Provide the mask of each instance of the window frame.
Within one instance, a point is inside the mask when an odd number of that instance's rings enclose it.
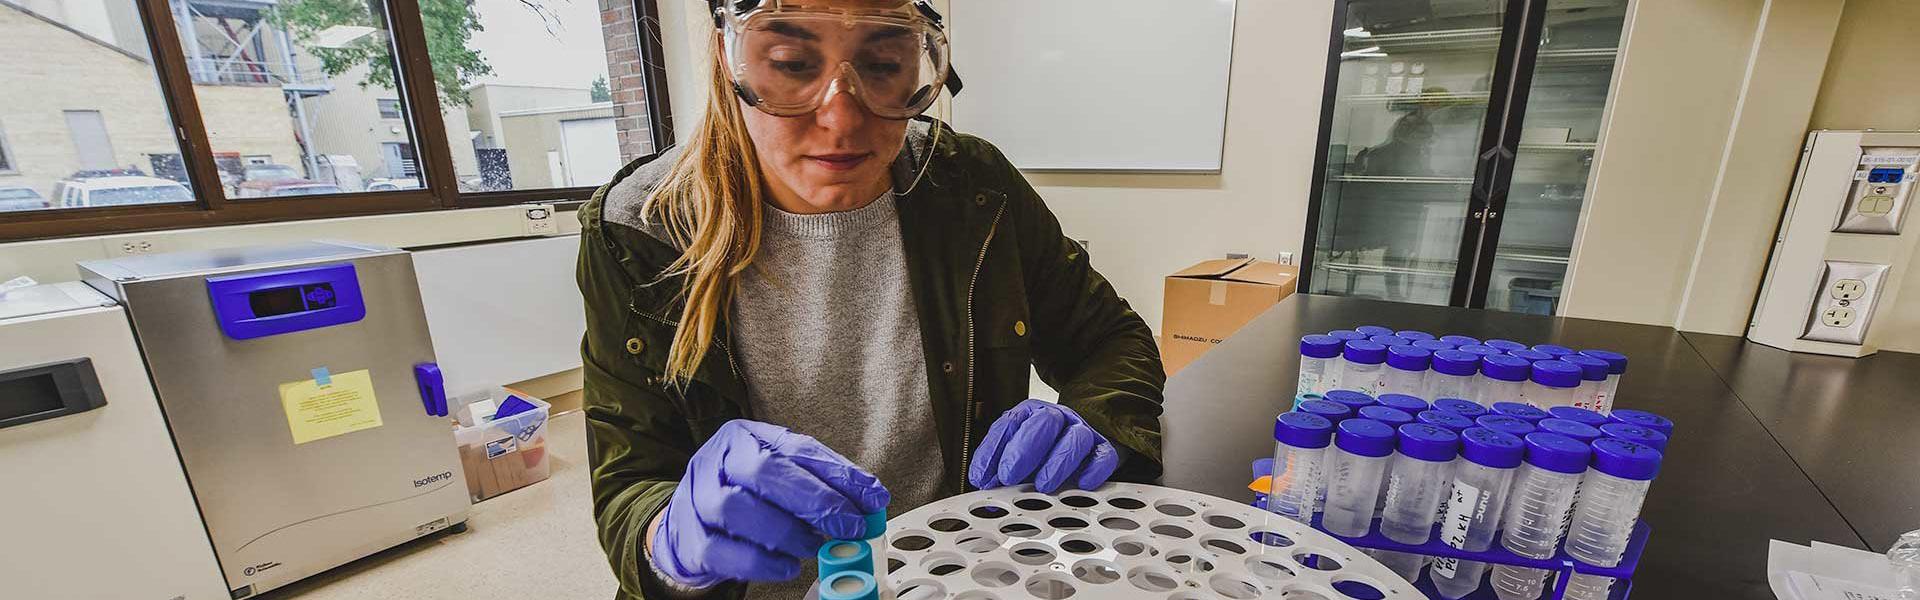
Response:
[[[238,202],[226,197],[177,29],[168,0],[136,0],[133,4],[147,40],[160,93],[170,118],[195,202],[84,208],[56,208],[0,214],[0,242],[225,225],[433,211],[542,202],[577,204],[591,198],[595,186],[461,193],[459,186],[417,0],[382,0],[387,30],[392,38],[397,71],[396,90],[423,184],[420,189],[274,198],[249,198]],[[661,39],[658,0],[624,0],[633,4],[652,147],[659,151],[673,145],[672,119]],[[0,153],[6,153],[9,168],[18,169],[0,128]]]

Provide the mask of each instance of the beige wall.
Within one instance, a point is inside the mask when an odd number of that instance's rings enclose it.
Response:
[[[542,111],[519,114],[501,115],[502,131],[511,142],[507,148],[508,163],[516,189],[535,189],[555,187],[548,158],[548,152],[562,152],[561,121],[578,119],[613,118],[614,112],[610,102],[570,109]]]
[[[282,90],[277,86],[197,85],[193,87],[214,153],[235,152],[245,155],[271,155],[275,163],[298,167],[301,159],[300,150],[291,117]]]
[[[1784,207],[1828,55],[1842,11],[1841,3],[1828,0],[1773,0],[1767,3],[1745,77],[1744,92],[1734,107],[1735,121],[1719,163],[1714,192],[1708,199],[1709,210],[1674,325],[1681,330],[1744,336],[1756,294],[1764,274],[1766,257]]]
[[[591,102],[591,92],[586,88],[576,88],[483,84],[469,87],[472,103],[465,116],[465,128],[482,133],[474,145],[487,148],[506,148],[510,146],[508,139],[502,132],[503,126],[500,114],[506,112],[534,109],[585,105]],[[516,187],[526,188],[516,182]]]
[[[1920,129],[1920,81],[1912,76],[1914,59],[1920,56],[1920,4],[1909,0],[1848,0],[1812,116],[1811,128],[1909,130]],[[1920,353],[1920,278],[1908,273],[1897,304],[1881,307],[1873,327],[1888,329],[1875,334],[1885,349]],[[1908,269],[1920,268],[1920,256],[1915,257]],[[1920,226],[1910,217],[1906,227]]]
[[[1672,325],[1713,190],[1714,179],[1727,141],[1763,2],[1748,0],[1640,0],[1629,18],[1606,125],[1606,138],[1596,156],[1588,204],[1580,225],[1561,312],[1568,316],[1664,325]]]

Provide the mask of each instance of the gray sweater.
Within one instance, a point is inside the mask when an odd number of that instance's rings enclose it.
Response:
[[[864,207],[847,212],[801,215],[766,206],[760,251],[739,281],[733,308],[733,332],[754,418],[812,436],[879,478],[893,495],[889,515],[898,515],[936,499],[945,464],[938,441],[919,325],[908,277],[894,197],[890,192]],[[748,598],[799,598],[813,578],[810,559],[806,576],[790,584],[751,587]]]

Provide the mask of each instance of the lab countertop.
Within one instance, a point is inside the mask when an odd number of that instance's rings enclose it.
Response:
[[[1687,334],[1660,327],[1297,294],[1278,304],[1169,380],[1165,398],[1166,485],[1234,499],[1251,500],[1249,462],[1272,454],[1271,417],[1290,408],[1298,367],[1297,343],[1301,335],[1370,324],[1448,334],[1615,350],[1631,357],[1616,405],[1657,412],[1676,421],[1675,435],[1642,514],[1653,532],[1633,586],[1633,599],[1772,599],[1765,580],[1767,540],[1821,541],[1881,552],[1898,532],[1920,527],[1920,473],[1912,469],[1912,457],[1920,454],[1913,385],[1920,382],[1920,357],[1892,352],[1859,360],[1792,354],[1733,338]]]
[[[552,467],[549,479],[476,504],[470,515],[468,532],[439,534],[404,544],[258,597],[267,600],[346,600],[567,599],[597,600],[613,598],[618,586],[598,545],[589,484],[584,416],[578,410],[551,418],[547,446]]]

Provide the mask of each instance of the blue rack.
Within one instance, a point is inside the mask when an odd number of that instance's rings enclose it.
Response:
[[[1441,541],[1438,524],[1427,543],[1418,545],[1402,544],[1380,534],[1377,519],[1366,537],[1347,537],[1327,532],[1315,516],[1314,528],[1354,547],[1477,561],[1486,563],[1535,568],[1556,572],[1555,584],[1541,600],[1563,600],[1567,583],[1572,573],[1610,577],[1618,580],[1610,594],[1610,600],[1626,600],[1631,592],[1632,578],[1644,551],[1650,532],[1650,526],[1643,520],[1637,523],[1619,564],[1614,567],[1603,567],[1587,564],[1572,558],[1562,550],[1550,559],[1534,559],[1516,555],[1495,542],[1486,552],[1469,552],[1448,546]],[[1415,587],[1430,598],[1441,598],[1433,589],[1429,578],[1423,575]],[[1484,586],[1463,600],[1492,600],[1497,597]]]

